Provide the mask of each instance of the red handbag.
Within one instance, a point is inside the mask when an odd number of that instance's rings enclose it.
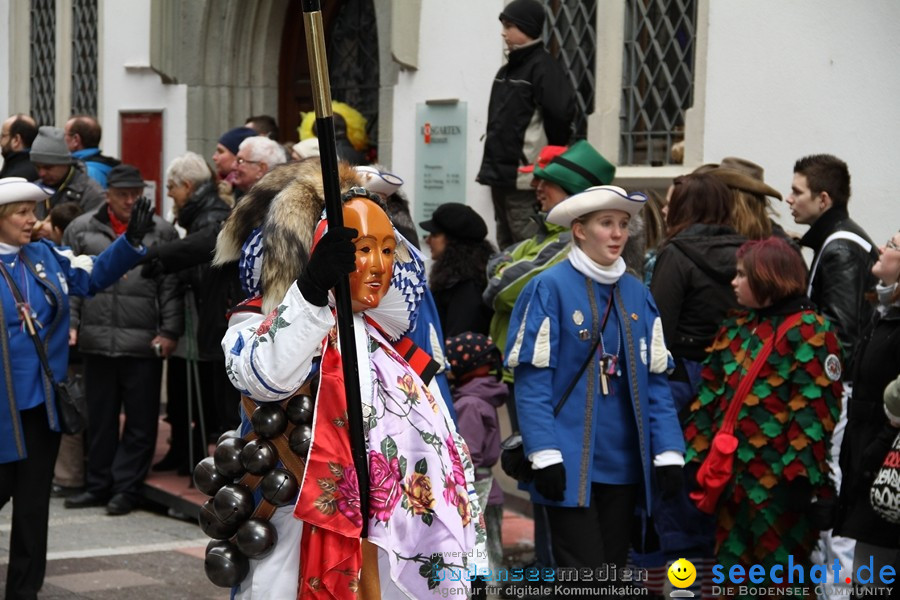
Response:
[[[690,493],[690,497],[700,511],[712,515],[715,511],[720,497],[733,475],[734,454],[739,443],[733,433],[739,412],[744,400],[755,382],[759,372],[776,344],[801,318],[801,314],[797,313],[788,317],[781,325],[774,336],[768,338],[749,369],[742,379],[723,418],[722,425],[712,440],[708,454],[698,470],[696,478],[700,488]]]

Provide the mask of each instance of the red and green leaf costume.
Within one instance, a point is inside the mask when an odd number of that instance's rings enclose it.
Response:
[[[840,413],[840,347],[831,324],[811,310],[801,310],[802,318],[775,346],[740,410],[734,433],[738,440],[733,479],[724,493],[717,512],[717,560],[727,568],[734,564],[786,565],[788,555],[794,555],[794,562],[805,562],[818,536],[804,511],[812,497],[825,498],[835,495],[827,464],[831,434]],[[758,351],[788,315],[781,314],[764,317],[751,310],[726,319],[712,345],[702,372],[702,382],[685,425],[686,461],[703,461],[743,374],[750,368]]]

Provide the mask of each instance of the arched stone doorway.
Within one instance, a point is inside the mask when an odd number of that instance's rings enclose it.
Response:
[[[372,0],[343,0],[323,3],[323,22],[325,30],[332,98],[351,105],[366,117],[370,146],[377,148],[378,138],[379,78],[379,50],[375,8]],[[300,0],[290,0],[281,43],[278,118],[285,140],[299,140],[297,129],[301,121],[300,112],[313,110],[306,44]]]

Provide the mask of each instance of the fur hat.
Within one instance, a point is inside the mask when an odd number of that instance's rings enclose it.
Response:
[[[68,165],[74,162],[64,139],[64,131],[60,128],[49,126],[41,126],[30,150],[30,161],[35,164],[58,165]]]
[[[633,217],[639,213],[646,202],[647,198],[643,193],[637,192],[629,193],[617,186],[596,186],[567,198],[552,208],[547,217],[547,222],[566,227],[571,227],[571,223],[579,217],[600,210],[620,210],[628,213]]]
[[[308,261],[316,227],[324,209],[324,193],[320,160],[313,158],[299,162],[278,166],[268,173],[247,192],[230,214],[218,236],[213,264],[218,265],[239,261],[245,243],[259,230],[265,242],[265,256],[259,272],[259,286],[263,296],[263,310],[268,313],[277,306]],[[362,184],[353,168],[342,162],[339,166],[340,189],[344,191]]]
[[[0,205],[19,202],[28,202],[32,201],[36,202],[46,198],[54,192],[38,184],[30,182],[21,177],[7,177],[0,179]]]
[[[536,0],[512,0],[503,10],[498,17],[502,21],[507,21],[515,24],[519,30],[532,39],[540,39],[542,35],[543,26],[545,18],[545,11],[543,5]]]

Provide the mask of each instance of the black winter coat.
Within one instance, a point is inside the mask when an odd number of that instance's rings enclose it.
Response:
[[[226,312],[244,299],[238,279],[237,262],[220,267],[213,267],[211,263],[218,233],[231,208],[218,196],[216,185],[210,181],[198,188],[179,212],[178,223],[188,232],[185,237],[160,246],[154,250],[160,262],[164,273],[177,273],[182,281],[192,290],[198,319],[196,324],[198,353],[199,360],[223,360],[221,342],[227,328]]]
[[[30,160],[30,150],[24,150],[15,152],[4,158],[3,166],[0,170],[0,178],[15,177],[22,177],[30,181],[36,181],[38,178],[38,174],[33,164]]]
[[[862,228],[851,219],[845,209],[832,208],[824,213],[811,227],[801,240],[801,245],[812,248],[815,253],[813,264],[818,260],[818,267],[813,277],[810,298],[817,306],[820,312],[834,324],[843,349],[847,371],[852,373],[856,345],[873,314],[873,307],[865,298],[865,293],[875,287],[876,279],[870,270],[878,258],[878,252],[871,240]],[[869,252],[853,241],[837,239],[822,247],[828,236],[839,231],[847,231],[857,234],[872,245]]]
[[[512,188],[516,186],[518,167],[533,163],[544,144],[565,145],[569,142],[575,107],[575,93],[560,64],[538,43],[511,51],[508,57],[508,63],[500,68],[493,83],[489,105],[483,160],[476,180],[483,185]],[[536,140],[540,132],[527,131],[537,112],[546,138],[542,144]],[[528,151],[525,150],[526,136],[530,142]]]
[[[848,407],[848,418],[840,453],[840,465],[842,473],[842,485],[840,490],[838,524],[835,529],[836,533],[867,543],[890,548],[900,548],[900,525],[889,523],[875,513],[870,504],[869,495],[872,482],[900,429],[892,427],[884,413],[883,394],[887,385],[900,374],[900,308],[894,307],[883,317],[878,317],[857,346],[858,359],[853,375],[853,395]]]
[[[451,337],[469,331],[481,333],[488,335],[490,323],[493,311],[482,302],[483,286],[471,279],[466,279],[452,284],[444,288],[431,290],[437,308],[442,330],[445,337]]]
[[[156,358],[150,341],[158,334],[176,341],[184,331],[183,289],[176,276],[167,276],[149,280],[141,276],[141,267],[137,265],[113,285],[99,292],[92,298],[70,298],[70,327],[79,329],[78,348],[84,354],[93,354],[110,357]],[[118,238],[111,227],[106,203],[94,211],[80,216],[71,222],[64,233],[63,244],[70,247],[75,254],[98,255]],[[177,238],[177,231],[168,223],[154,215],[152,230],[143,236],[142,243],[146,246],[163,243]]]
[[[713,340],[722,321],[730,310],[739,308],[731,284],[736,272],[736,251],[747,240],[729,227],[714,225],[697,224],[689,227],[678,234],[660,250],[654,270],[650,288],[659,310],[667,346],[675,358],[702,361],[706,355],[705,349]]]

